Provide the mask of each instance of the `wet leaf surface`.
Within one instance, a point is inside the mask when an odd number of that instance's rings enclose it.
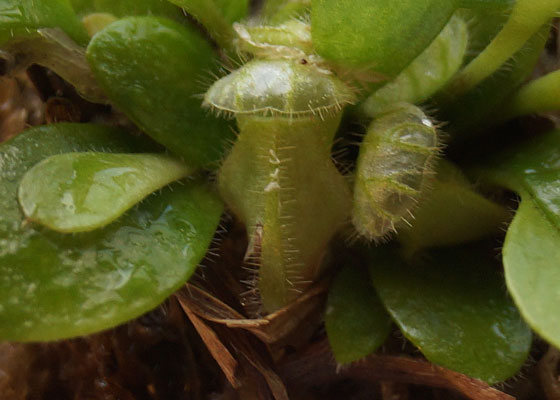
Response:
[[[116,129],[84,124],[59,124],[31,130],[2,145],[0,152],[0,314],[0,337],[5,340],[32,341],[52,340],[81,335],[111,327],[137,316],[155,307],[186,281],[204,255],[220,218],[222,207],[216,196],[202,185],[195,182],[176,185],[149,199],[106,228],[89,233],[66,235],[44,230],[30,223],[25,223],[17,201],[16,191],[21,177],[29,168],[48,156],[67,151],[122,151],[146,150],[130,144],[131,138]]]
[[[560,254],[560,131],[554,131],[535,138],[531,141],[509,151],[496,160],[479,174],[482,178],[501,185],[518,192],[521,197],[521,203],[507,233],[503,251],[506,281],[510,292],[525,319],[538,334],[556,346],[560,346],[560,318],[556,310],[556,305],[560,300],[560,272],[558,265]]]
[[[36,165],[26,172],[19,186],[18,195],[22,209],[27,218],[59,232],[81,232],[93,230],[111,223],[126,211],[153,192],[192,173],[193,169],[178,160],[162,154],[110,154],[89,152],[85,153],[72,152],[49,157]]]
[[[404,335],[432,362],[492,384],[506,379],[516,374],[527,358],[532,340],[531,331],[523,321],[518,311],[507,295],[503,284],[503,280],[494,263],[476,249],[466,247],[441,250],[431,252],[427,262],[414,265],[399,261],[392,252],[381,252],[371,258],[371,272],[374,285],[382,301]]]

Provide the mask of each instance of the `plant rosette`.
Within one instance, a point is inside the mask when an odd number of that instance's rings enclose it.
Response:
[[[560,240],[560,131],[524,133],[532,139],[525,145],[501,133],[506,121],[560,109],[558,71],[527,81],[544,48],[551,20],[560,8],[560,0],[405,0],[267,0],[250,5],[248,0],[122,0],[0,0],[0,39],[6,79],[20,80],[31,70],[59,88],[49,92],[30,71],[28,75],[48,106],[55,96],[79,110],[81,117],[30,128],[0,145],[0,341],[43,342],[80,337],[112,328],[143,315],[174,295],[233,387],[244,390],[239,377],[244,354],[258,370],[275,399],[286,398],[290,384],[232,339],[221,326],[281,348],[300,334],[299,350],[308,340],[300,321],[325,319],[308,329],[326,337],[336,362],[351,370],[371,356],[398,331],[440,370],[472,380],[482,391],[517,374],[530,355],[533,331],[553,346],[560,347],[560,325],[553,305],[557,303],[560,277],[556,270]],[[241,257],[220,253],[231,265],[216,264],[208,275],[197,266],[205,264],[212,240],[235,238]],[[224,211],[241,233],[218,230]],[[234,280],[223,287],[204,277],[222,274]],[[515,212],[503,189],[522,198]],[[282,352],[270,353],[275,365],[282,365]],[[504,240],[502,254],[492,251],[497,240]],[[206,293],[198,304],[193,293]]]

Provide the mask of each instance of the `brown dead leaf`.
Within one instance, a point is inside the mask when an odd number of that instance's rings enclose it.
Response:
[[[203,319],[233,328],[246,329],[266,343],[276,343],[287,336],[312,314],[317,312],[322,306],[324,301],[324,295],[328,287],[328,282],[323,281],[308,290],[295,301],[286,307],[262,318],[250,320],[208,292],[188,283],[186,289],[175,294],[191,311]]]
[[[266,346],[248,331],[263,324],[268,325],[270,321],[245,319],[242,315],[205,291],[187,283],[187,288],[176,294],[177,298],[183,309],[213,356],[223,371],[231,385],[236,388],[241,389],[247,398],[283,400],[288,400],[287,394],[284,384],[272,367],[273,362]],[[237,328],[243,328],[246,330],[233,329],[229,326],[228,321],[234,321]],[[212,323],[218,324],[211,328],[201,319],[203,318]],[[244,374],[236,373],[240,365],[243,370]],[[234,357],[228,348],[232,349]]]
[[[223,336],[227,336],[239,359],[244,366],[247,378],[251,375],[250,368],[256,370],[268,388],[273,399],[278,400],[289,400],[287,392],[284,383],[272,367],[273,361],[265,345],[248,332],[222,327],[221,330]],[[256,398],[263,399],[267,398],[263,395]]]
[[[235,388],[240,388],[240,383],[236,375],[236,371],[238,367],[238,363],[224,344],[220,340],[216,333],[194,313],[190,309],[187,305],[182,302],[179,297],[179,302],[184,311],[205,344],[209,351],[224,373],[228,382]]]

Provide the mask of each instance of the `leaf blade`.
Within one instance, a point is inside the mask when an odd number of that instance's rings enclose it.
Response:
[[[33,31],[40,28],[61,28],[75,41],[79,44],[84,45],[88,40],[87,33],[74,12],[69,0],[0,0],[0,44],[8,42],[13,38],[24,36]]]
[[[326,308],[325,325],[329,342],[335,358],[338,363],[344,364],[356,361],[372,353],[385,342],[390,332],[392,321],[385,310],[368,278],[367,272],[355,266],[346,266],[336,277],[329,291]]]
[[[506,151],[491,162],[476,170],[477,175],[483,179],[515,191],[521,196],[521,202],[514,218],[507,232],[503,252],[506,282],[513,298],[527,321],[537,333],[556,346],[560,346],[560,332],[554,306],[559,298],[560,275],[557,273],[560,243],[560,144],[560,131],[556,130],[533,138],[528,142]]]
[[[560,259],[560,234],[550,223],[534,203],[529,200],[523,200],[506,236],[503,252],[507,286],[523,316],[536,332],[555,346],[560,346],[560,319],[557,314],[555,305],[560,301],[560,294],[557,288],[560,281],[560,274],[555,261]]]
[[[502,280],[492,263],[484,257],[468,248],[454,248],[431,253],[430,265],[417,265],[405,264],[390,253],[373,260],[376,264],[370,267],[373,283],[383,303],[405,336],[418,347],[430,361],[491,383],[495,383],[509,378],[517,372],[526,359],[531,345],[531,333],[503,289]]]
[[[201,101],[195,97],[204,91],[197,85],[197,80],[214,69],[217,60],[211,47],[197,32],[165,19],[150,17],[130,17],[115,22],[94,36],[87,50],[87,57],[92,67],[94,74],[112,102],[117,106],[146,133],[194,166],[213,166],[222,156],[226,140],[230,139],[233,135],[228,124],[203,112],[200,107]]]
[[[424,50],[443,28],[456,8],[455,1],[426,0],[420,1],[409,0],[396,2],[388,0],[372,2],[368,0],[313,0],[311,10],[313,43],[318,53],[325,59],[345,65],[358,67],[371,66],[375,72],[392,78],[400,72],[417,56]]]
[[[16,194],[19,182],[25,171],[47,156],[70,151],[147,151],[151,146],[137,146],[138,141],[114,129],[86,124],[59,124],[32,129],[1,145],[0,150],[0,312],[0,336],[2,340],[29,341],[54,340],[87,334],[114,326],[154,308],[186,280],[205,253],[221,214],[222,206],[214,193],[197,183],[175,187],[159,196],[154,196],[105,229],[87,233],[68,235],[42,230],[31,224],[24,225]]]
[[[52,229],[63,233],[88,231],[100,228],[112,222],[137,203],[156,190],[165,186],[192,173],[192,169],[177,160],[163,154],[109,154],[88,152],[86,153],[67,153],[49,157],[28,170],[21,181],[18,191],[19,202],[26,217]]]

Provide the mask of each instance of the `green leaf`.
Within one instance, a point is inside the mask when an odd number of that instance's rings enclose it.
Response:
[[[373,283],[382,301],[404,335],[421,350],[429,361],[491,383],[502,381],[514,375],[526,360],[531,346],[531,333],[503,288],[503,280],[492,260],[484,253],[472,248],[452,248],[430,253],[429,263],[417,265],[407,264],[385,249],[377,251],[371,261],[371,270]]]
[[[502,206],[487,199],[475,191],[471,183],[463,176],[461,171],[451,163],[441,161],[439,167],[437,176],[426,195],[420,202],[419,207],[413,213],[415,218],[411,221],[411,226],[403,226],[398,237],[405,250],[405,254],[411,256],[421,249],[431,247],[455,245],[477,240],[499,232],[510,218],[510,213]]]
[[[278,24],[301,18],[308,14],[311,4],[311,0],[266,0],[263,5],[259,15],[268,24]]]
[[[43,230],[33,224],[25,223],[17,201],[17,189],[20,179],[29,168],[49,156],[70,151],[105,151],[122,152],[139,150],[146,151],[150,147],[133,145],[137,140],[117,130],[88,124],[61,124],[32,129],[1,145],[0,154],[0,339],[23,341],[52,340],[87,334],[111,327],[138,316],[155,307],[182,284],[190,275],[204,255],[220,217],[221,205],[215,195],[197,183],[174,187],[157,196],[153,196],[107,228],[89,233],[66,235]]]
[[[69,0],[0,0],[0,45],[4,44],[12,39],[27,35],[37,29],[42,28],[60,28],[79,44],[85,44],[89,40],[86,32],[73,10]]]
[[[110,100],[146,133],[178,155],[184,157],[188,163],[196,166],[213,164],[222,157],[225,141],[232,138],[233,134],[227,123],[208,115],[200,107],[201,101],[194,96],[204,92],[197,82],[215,67],[217,60],[211,47],[198,32],[170,21],[153,17],[130,17],[113,23],[94,37],[87,50],[87,56],[98,82],[105,90]]]
[[[496,9],[501,10],[511,8],[515,4],[515,0],[459,0],[460,7],[471,8],[479,8],[485,11],[489,9]]]
[[[454,16],[431,44],[404,70],[393,80],[372,94],[361,106],[367,116],[374,117],[392,107],[395,103],[404,102],[418,104],[424,101],[446,84],[461,67],[468,43],[468,34],[467,23],[460,17]]]
[[[326,59],[345,66],[370,67],[376,72],[386,77],[394,77],[399,73],[428,46],[443,28],[456,8],[455,2],[448,0],[403,0],[399,1],[389,0],[312,0],[311,18],[313,42],[319,55]]]
[[[162,154],[110,154],[90,152],[86,153],[69,153],[51,156],[36,165],[25,174],[19,187],[18,196],[23,211],[27,218],[60,232],[85,232],[102,227],[112,222],[137,203],[156,190],[161,188],[174,181],[191,174],[194,170],[178,160]]]
[[[560,300],[560,273],[558,266],[560,253],[560,131],[556,130],[541,136],[508,151],[478,172],[479,177],[509,188],[518,192],[521,196],[521,203],[507,233],[503,251],[506,282],[513,298],[525,319],[537,333],[554,345],[560,348],[560,319],[557,313],[556,306]]]
[[[461,16],[464,20],[469,22],[469,50],[465,55],[465,64],[470,63],[478,54],[484,50],[508,20],[509,13],[499,9],[476,8],[461,9],[457,11],[457,15]]]
[[[560,0],[541,0],[537,2],[530,0],[516,0],[506,23],[485,49],[481,52],[457,75],[452,83],[447,89],[448,94],[457,97],[467,93],[484,80],[500,69],[508,59],[510,59],[523,48],[527,41],[541,30],[543,26],[548,26],[550,20],[560,7]]]
[[[346,267],[338,274],[333,282],[329,292],[326,309],[325,323],[328,339],[335,358],[337,362],[343,364],[356,361],[372,353],[384,343],[390,333],[392,322],[375,292],[368,278],[367,271],[355,266],[353,267]]]
[[[241,20],[248,16],[249,6],[249,0],[167,0],[183,8],[188,12],[193,14],[197,18],[205,12],[209,12],[211,7],[224,18],[227,23],[232,23]]]
[[[504,108],[500,116],[500,120],[505,121],[519,116],[533,114],[556,111],[560,109],[560,100],[558,93],[560,90],[560,70],[556,70],[528,83],[517,92],[510,100]]]
[[[560,258],[560,232],[558,223],[553,225],[530,195],[525,194],[513,221],[508,230],[503,250],[503,258],[505,269],[507,286],[519,309],[525,319],[537,333],[556,347],[560,347],[560,317],[557,311],[557,305],[560,301],[560,270],[557,265]],[[553,183],[551,189],[560,191],[558,184]]]
[[[109,13],[119,18],[130,16],[150,15],[168,17],[176,20],[185,19],[180,10],[165,0],[71,0],[72,5],[78,14],[82,16],[92,13]]]
[[[249,0],[167,0],[183,8],[201,22],[212,36],[222,48],[227,49],[231,48],[234,35],[231,25],[233,22],[241,20],[245,18],[249,10]]]
[[[449,121],[448,129],[452,135],[452,140],[458,143],[466,141],[480,133],[480,125],[492,119],[494,112],[499,118],[501,111],[500,106],[526,79],[533,69],[544,47],[548,36],[549,26],[545,26],[526,43],[521,50],[508,61],[507,65],[484,80],[472,90],[461,96],[451,100],[447,98],[444,92],[437,96],[433,106],[439,109],[438,120]]]

